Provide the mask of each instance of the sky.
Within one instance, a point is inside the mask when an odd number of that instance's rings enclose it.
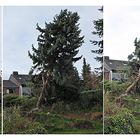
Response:
[[[2,69],[2,52],[1,39],[2,39],[1,36],[2,38],[1,33],[2,33],[1,30],[1,5],[0,7],[0,72]]]
[[[13,71],[17,71],[22,74],[27,74],[29,71],[32,65],[32,61],[31,60],[28,56],[28,50],[31,51],[31,47],[32,43],[37,49],[37,41],[36,41],[39,34],[39,33],[36,29],[36,23],[38,23],[40,27],[44,27],[45,20],[46,22],[50,22],[52,21],[54,16],[59,13],[61,9],[67,9],[73,12],[78,12],[78,13],[80,17],[79,24],[80,22],[80,29],[82,30],[81,35],[85,35],[84,42],[84,43],[80,49],[79,52],[78,56],[82,55],[86,58],[87,62],[91,65],[93,71],[95,67],[99,67],[101,65],[94,60],[95,55],[90,51],[94,48],[90,41],[90,40],[97,39],[97,37],[92,35],[93,27],[94,27],[93,22],[93,20],[96,20],[103,17],[103,15],[97,10],[101,7],[97,6],[80,7],[76,6],[70,7],[66,6],[62,7],[49,6],[49,7],[45,6],[32,7],[28,6],[24,7],[19,6],[15,7],[10,7],[6,6],[8,7],[4,7],[3,15],[4,19],[3,24],[4,24],[3,33],[3,43],[4,41],[3,50],[3,57],[4,55],[3,62],[3,75],[4,79],[8,79],[10,75]],[[77,62],[76,63],[75,65],[80,73],[81,73],[82,63],[83,65],[83,61],[82,59]]]
[[[134,52],[135,47],[134,46],[134,41],[136,37],[139,39],[140,39],[140,6],[106,6],[104,10],[104,20],[105,18],[104,27],[104,54],[105,56],[109,56],[112,59],[123,60],[127,60],[128,55]]]

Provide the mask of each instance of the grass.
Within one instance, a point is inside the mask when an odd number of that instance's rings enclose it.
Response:
[[[77,114],[70,114],[74,116],[74,118],[70,118],[72,117],[67,114],[57,114],[51,113],[46,111],[46,112],[43,111],[31,113],[33,114],[29,116],[21,113],[20,108],[14,107],[10,107],[12,108],[6,108],[4,115],[4,133],[7,134],[102,134],[103,132],[103,130],[102,121],[97,119],[93,120],[85,119],[87,118],[77,117]],[[82,113],[81,116],[83,115]]]
[[[89,130],[83,129],[84,130],[80,129],[81,130],[77,129],[72,129],[74,130],[70,129],[65,129],[63,130],[59,130],[61,131],[57,130],[52,133],[53,134],[101,134],[104,132],[100,132],[97,130],[91,130],[93,129]]]
[[[102,122],[100,121],[93,121],[78,119],[74,119],[66,118],[62,116],[55,114],[50,114],[48,115],[47,113],[43,113],[45,115],[42,115],[42,113],[40,114],[37,115],[41,116],[45,116],[42,118],[46,118],[46,121],[45,121],[39,117],[40,118],[35,120],[41,122],[39,123],[44,123],[45,126],[48,131],[49,134],[99,134],[103,133],[102,130],[103,132]]]
[[[34,108],[36,102],[36,98],[28,97],[19,98],[19,97],[8,96],[3,100],[5,101],[4,116],[4,133],[7,134],[102,134],[103,132],[102,111],[102,105],[98,104],[91,106],[91,104],[89,104],[89,100],[83,100],[81,101],[83,106],[81,107],[78,102],[74,103],[57,102],[52,110],[52,106],[46,106],[42,107],[39,111],[31,113],[30,115],[29,111],[33,108]],[[88,107],[85,106],[86,103]],[[82,103],[84,102],[85,104]]]

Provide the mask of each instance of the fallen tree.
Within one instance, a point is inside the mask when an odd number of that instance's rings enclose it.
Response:
[[[139,72],[137,77],[133,83],[126,89],[125,93],[127,94],[131,93],[131,92],[140,80],[140,69],[139,67]]]

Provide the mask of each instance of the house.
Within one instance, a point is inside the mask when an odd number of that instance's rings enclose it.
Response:
[[[127,61],[117,60],[110,59],[109,56],[104,56],[104,80],[108,80],[110,81],[114,80],[115,81],[126,81],[127,79],[127,72],[126,74],[128,63]]]
[[[20,91],[20,87],[11,81],[9,80],[3,80],[3,93],[6,94],[14,94],[20,96],[21,95]]]
[[[10,76],[9,80],[3,80],[3,93],[6,94],[14,94],[20,96],[24,95],[28,95],[31,93],[31,89],[32,88],[28,87],[28,83],[30,79],[30,76],[28,75],[22,74],[18,74],[17,70],[16,72],[15,70]]]

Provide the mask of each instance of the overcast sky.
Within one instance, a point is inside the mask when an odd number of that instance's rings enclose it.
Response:
[[[93,45],[89,41],[97,38],[92,35],[93,28],[93,24],[92,21],[102,17],[102,14],[97,10],[101,7],[94,6],[90,7],[76,7],[78,6],[70,7],[38,7],[31,7],[27,6],[29,7],[4,7],[4,35],[3,33],[4,41],[4,79],[8,79],[10,74],[14,71],[18,71],[18,72],[23,74],[28,73],[32,65],[32,62],[28,56],[28,50],[31,50],[31,44],[34,44],[36,48],[37,46],[37,42],[36,40],[39,33],[36,29],[36,23],[39,23],[40,26],[43,27],[45,22],[51,22],[56,14],[59,14],[60,10],[63,9],[67,8],[69,10],[74,12],[78,12],[80,19],[79,21],[81,30],[82,30],[81,35],[85,36],[84,42],[85,40],[85,42],[80,49],[79,53],[79,57],[81,55],[86,58],[88,63],[90,63],[93,71],[95,69],[94,68],[99,66],[99,65],[94,59],[95,55],[91,53],[91,49],[93,49]],[[76,63],[76,67],[78,68],[79,72],[81,72],[82,64],[82,58],[80,61]]]
[[[2,37],[1,39],[1,32],[2,34],[1,29],[1,5],[0,8],[0,72],[2,69],[2,50],[1,41]]]
[[[133,52],[135,48],[134,45],[134,41],[136,37],[140,38],[140,6],[112,6],[110,7],[106,6],[104,12],[104,17],[105,21],[104,26],[104,43],[105,41],[104,50],[104,55],[110,56],[111,59],[126,60],[127,60],[128,55],[132,53]]]

